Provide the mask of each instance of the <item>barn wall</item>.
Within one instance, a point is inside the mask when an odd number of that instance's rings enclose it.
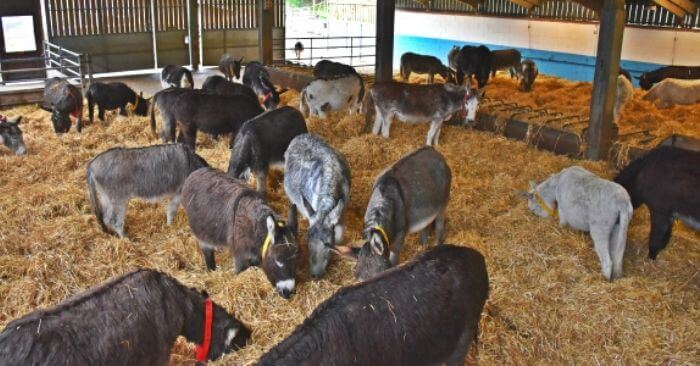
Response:
[[[204,52],[203,55],[203,61],[205,65],[217,65],[222,54],[228,53],[237,58],[244,57],[244,62],[259,60],[258,39],[258,29],[223,29],[221,30],[207,30],[203,32],[202,40]],[[284,28],[273,27],[273,39],[284,39]],[[277,58],[282,58],[281,52],[277,52],[281,54],[274,55]]]
[[[484,44],[494,49],[510,47],[520,49],[524,57],[532,58],[537,62],[541,72],[574,80],[592,81],[595,63],[595,54],[597,47],[598,23],[564,22],[466,15],[454,15],[405,11],[397,11],[395,27],[395,49],[394,67],[398,68],[400,55],[404,52],[411,51],[439,56],[446,63],[446,54],[454,44]],[[634,74],[663,65],[696,65],[700,63],[697,57],[700,52],[700,32],[695,31],[647,29],[628,26],[625,30],[622,54],[622,66]]]

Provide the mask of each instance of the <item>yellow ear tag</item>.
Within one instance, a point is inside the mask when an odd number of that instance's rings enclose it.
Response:
[[[261,253],[263,258],[265,257],[268,250],[271,242],[272,240],[272,234],[268,233],[264,241]],[[283,221],[277,221],[277,226],[281,228],[285,226],[285,222]]]
[[[378,225],[374,225],[373,228],[380,232],[387,245],[388,246],[392,245],[391,244],[389,240],[388,236],[385,231],[382,227]]]

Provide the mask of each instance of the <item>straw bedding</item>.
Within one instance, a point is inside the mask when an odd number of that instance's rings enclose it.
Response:
[[[527,147],[524,143],[454,126],[444,126],[439,147],[453,170],[453,185],[447,217],[447,242],[475,247],[486,256],[492,290],[481,321],[479,349],[470,353],[470,363],[495,364],[663,364],[678,365],[698,363],[700,311],[700,235],[677,225],[669,246],[654,263],[646,259],[649,222],[647,209],[636,210],[630,229],[622,279],[609,284],[602,278],[589,236],[532,216],[515,192],[526,188],[528,180],[541,180],[571,164],[580,164],[605,177],[612,176],[603,163],[576,161]],[[22,115],[28,156],[16,157],[0,147],[0,326],[37,307],[48,307],[90,286],[138,266],[156,268],[169,273],[188,285],[206,288],[216,302],[223,305],[254,330],[252,344],[215,364],[249,365],[293,330],[316,306],[342,286],[354,283],[354,263],[335,257],[324,280],[310,281],[305,258],[299,272],[300,285],[291,301],[280,298],[257,267],[236,276],[232,274],[230,257],[225,253],[217,254],[218,271],[207,272],[182,209],[171,227],[165,226],[165,205],[131,201],[126,218],[129,241],[102,234],[86,200],[85,167],[88,159],[113,146],[141,146],[160,142],[151,134],[146,118],[109,117],[107,124],[97,122],[84,128],[82,136],[73,131],[59,139],[53,133],[48,114],[31,105],[2,112],[11,116]],[[352,201],[346,213],[347,241],[358,246],[364,211],[375,176],[390,163],[423,144],[428,126],[393,124],[390,139],[360,134],[362,117],[339,115],[323,121],[311,117],[308,128],[326,139],[346,156],[352,171]],[[200,134],[198,152],[217,168],[226,169],[229,156],[226,140],[215,142]],[[270,201],[277,212],[286,212],[287,203],[281,183],[282,174],[272,174],[268,187]],[[193,365],[194,346],[179,340],[173,352],[172,365]],[[417,234],[409,236],[401,259],[402,263],[421,250]],[[298,106],[298,94],[292,90],[283,95],[283,102]],[[496,80],[492,89],[507,81]],[[542,82],[535,89],[544,89]]]

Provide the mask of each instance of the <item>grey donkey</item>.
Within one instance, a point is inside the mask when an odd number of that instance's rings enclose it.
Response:
[[[573,166],[553,175],[538,185],[534,182],[530,182],[530,191],[522,194],[527,198],[529,209],[539,217],[552,217],[562,225],[567,225],[578,230],[589,232],[594,243],[594,247],[601,263],[602,274],[608,280],[622,277],[622,267],[629,222],[632,218],[633,208],[627,191],[619,184],[601,178],[579,166]]]
[[[285,191],[291,202],[295,204],[309,221],[309,227],[307,235],[310,263],[310,270],[312,277],[318,278],[324,275],[329,258],[331,249],[342,240],[343,228],[341,217],[350,199],[350,171],[344,157],[323,141],[320,137],[310,134],[303,134],[294,138],[290,144],[285,154],[285,170],[284,185]]]
[[[397,264],[406,234],[420,232],[420,243],[427,245],[431,225],[435,232],[435,245],[443,244],[445,235],[445,214],[449,200],[451,184],[451,170],[443,156],[432,147],[426,146],[407,154],[379,175],[374,185],[364,218],[364,236],[366,241],[363,247],[353,251],[358,260],[356,274],[357,278],[364,281]],[[340,253],[349,254],[347,248],[338,247]]]
[[[187,146],[180,144],[168,144],[137,148],[112,148],[98,155],[89,162],[87,168],[87,180],[90,204],[103,230],[125,238],[124,222],[127,206],[130,199],[139,198],[151,201],[170,199],[167,210],[167,223],[171,224],[175,216],[180,200],[181,189],[186,179],[193,171],[208,165],[205,160],[196,154]]]

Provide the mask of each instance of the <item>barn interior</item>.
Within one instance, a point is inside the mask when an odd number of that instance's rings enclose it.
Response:
[[[530,94],[517,91],[517,81],[501,72],[489,82],[475,126],[443,126],[439,148],[453,170],[453,186],[447,214],[447,243],[477,248],[487,259],[491,291],[481,319],[478,345],[470,353],[466,364],[694,364],[698,362],[700,307],[700,233],[676,222],[668,248],[654,261],[648,260],[649,210],[636,209],[628,235],[623,278],[610,282],[603,280],[589,235],[532,215],[519,192],[568,166],[579,165],[609,180],[617,171],[673,134],[700,138],[700,104],[661,109],[641,98],[645,93],[638,88],[616,124],[611,117],[619,65],[640,73],[622,55],[644,47],[644,42],[623,46],[623,38],[636,30],[688,40],[675,46],[700,51],[699,3],[686,0],[627,2],[619,0],[550,1],[528,0],[370,1],[375,30],[373,55],[339,57],[364,66],[368,57],[375,59],[365,78],[368,88],[376,81],[398,79],[396,57],[418,43],[396,36],[409,21],[425,19],[427,29],[432,17],[475,23],[486,19],[497,24],[513,20],[591,26],[599,38],[592,44],[589,81],[569,80],[542,72]],[[9,53],[4,36],[0,56],[0,115],[21,116],[27,154],[19,157],[0,147],[0,327],[36,308],[47,308],[98,283],[138,267],[159,269],[188,285],[202,289],[254,331],[250,345],[211,364],[249,365],[292,332],[318,305],[342,287],[354,284],[354,260],[334,256],[323,279],[315,280],[309,277],[306,256],[300,261],[297,292],[289,301],[279,297],[258,267],[233,275],[230,256],[225,250],[217,255],[218,270],[207,272],[182,208],[171,226],[165,225],[164,204],[131,200],[126,217],[128,240],[102,233],[87,200],[85,168],[90,159],[113,146],[136,147],[161,143],[144,117],[109,114],[106,121],[87,124],[80,135],[73,130],[59,138],[51,128],[50,113],[39,109],[44,79],[61,73],[83,88],[96,81],[122,81],[149,97],[161,88],[159,70],[166,64],[188,65],[194,71],[195,87],[199,87],[224,52],[268,64],[274,83],[286,89],[280,105],[299,106],[299,91],[311,80],[309,64],[323,58],[321,51],[300,61],[291,56],[297,38],[286,37],[288,17],[285,1],[143,0],[115,3],[106,0],[30,1],[9,0],[0,4],[0,17],[32,16],[35,49]],[[326,119],[310,116],[306,125],[346,157],[352,174],[352,200],[345,214],[347,245],[361,246],[364,211],[376,176],[399,157],[423,145],[427,126],[394,123],[389,139],[361,132],[366,116],[337,112]],[[196,151],[214,167],[226,171],[230,155],[227,138],[216,141],[200,133]],[[268,181],[268,200],[277,212],[284,213],[290,204],[282,188],[283,172],[275,172]],[[170,365],[194,365],[194,345],[180,338],[173,349]],[[409,235],[400,260],[402,264],[424,249],[416,235]],[[301,220],[300,241],[305,253],[307,220]],[[412,75],[410,83],[425,83],[425,77]],[[688,57],[681,55],[672,64],[681,64]]]

